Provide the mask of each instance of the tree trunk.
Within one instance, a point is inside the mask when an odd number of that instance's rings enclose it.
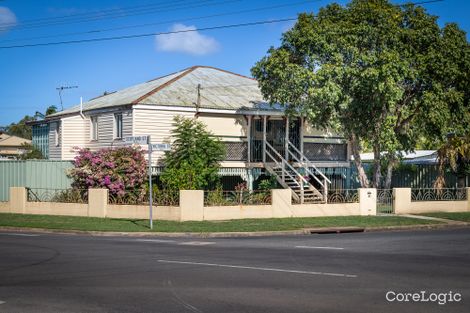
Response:
[[[351,146],[352,153],[354,158],[354,162],[358,172],[358,177],[362,188],[368,188],[369,186],[369,181],[366,174],[364,169],[362,163],[360,156],[360,146],[358,141],[355,135],[351,135],[349,139]]]
[[[390,189],[392,180],[393,168],[395,164],[395,160],[391,159],[389,159],[389,161],[387,165],[387,173],[384,186],[385,189]]]
[[[372,184],[373,188],[378,188],[380,187],[381,175],[380,152],[380,148],[377,144],[377,146],[374,146],[374,163],[373,161],[374,167],[373,182]]]

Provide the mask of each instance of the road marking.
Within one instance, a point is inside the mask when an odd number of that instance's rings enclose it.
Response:
[[[189,242],[182,242],[178,244],[181,245],[190,245],[199,246],[215,244],[215,242],[199,241],[191,241]]]
[[[192,262],[185,261],[167,260],[161,260],[161,259],[157,262],[163,263],[184,264],[193,265],[210,266],[214,267],[233,268],[253,270],[268,271],[276,272],[293,273],[299,274],[316,275],[332,276],[341,277],[356,278],[357,275],[337,273],[323,272],[304,271],[298,270],[292,270],[273,268],[256,267],[246,266],[231,265],[221,264],[208,263]]]
[[[321,246],[295,246],[295,248],[310,249],[326,249],[339,250],[343,250],[345,249],[341,247],[337,247]]]
[[[0,305],[3,304],[7,303],[4,301],[2,301],[0,300]]]
[[[136,239],[136,241],[145,242],[152,242],[163,243],[167,243],[174,242],[174,240],[170,240],[154,239]]]
[[[38,234],[30,234],[14,233],[0,233],[0,235],[16,236],[34,237],[39,236]]]

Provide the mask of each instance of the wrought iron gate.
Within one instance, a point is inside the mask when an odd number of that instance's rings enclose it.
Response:
[[[393,202],[393,189],[377,189],[377,214],[392,214],[394,213]]]

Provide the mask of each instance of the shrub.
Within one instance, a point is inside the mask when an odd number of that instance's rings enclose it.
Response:
[[[165,166],[161,176],[161,181],[166,189],[179,190],[187,190],[206,189],[208,186],[215,185],[219,178],[218,174],[219,162],[224,158],[225,154],[224,145],[208,131],[203,123],[194,119],[186,118],[177,115],[174,120],[174,129],[172,133],[175,139],[172,145],[172,150],[166,153],[163,160]]]
[[[128,147],[121,147],[112,149],[103,149],[93,152],[88,149],[80,149],[74,160],[74,168],[70,170],[69,175],[73,180],[72,187],[77,189],[100,188],[107,188],[111,197],[124,198],[141,199],[145,194],[145,185],[147,181],[147,163],[144,157],[144,152],[140,148]]]

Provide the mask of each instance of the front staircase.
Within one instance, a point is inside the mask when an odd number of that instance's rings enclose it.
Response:
[[[265,168],[270,174],[274,176],[281,186],[292,191],[292,197],[295,203],[327,203],[328,184],[332,182],[322,173],[289,141],[287,145],[287,154],[291,162],[287,161],[272,145],[265,141],[264,144],[264,164]],[[308,179],[313,178],[316,182],[316,188]],[[314,168],[314,174],[310,169]]]

